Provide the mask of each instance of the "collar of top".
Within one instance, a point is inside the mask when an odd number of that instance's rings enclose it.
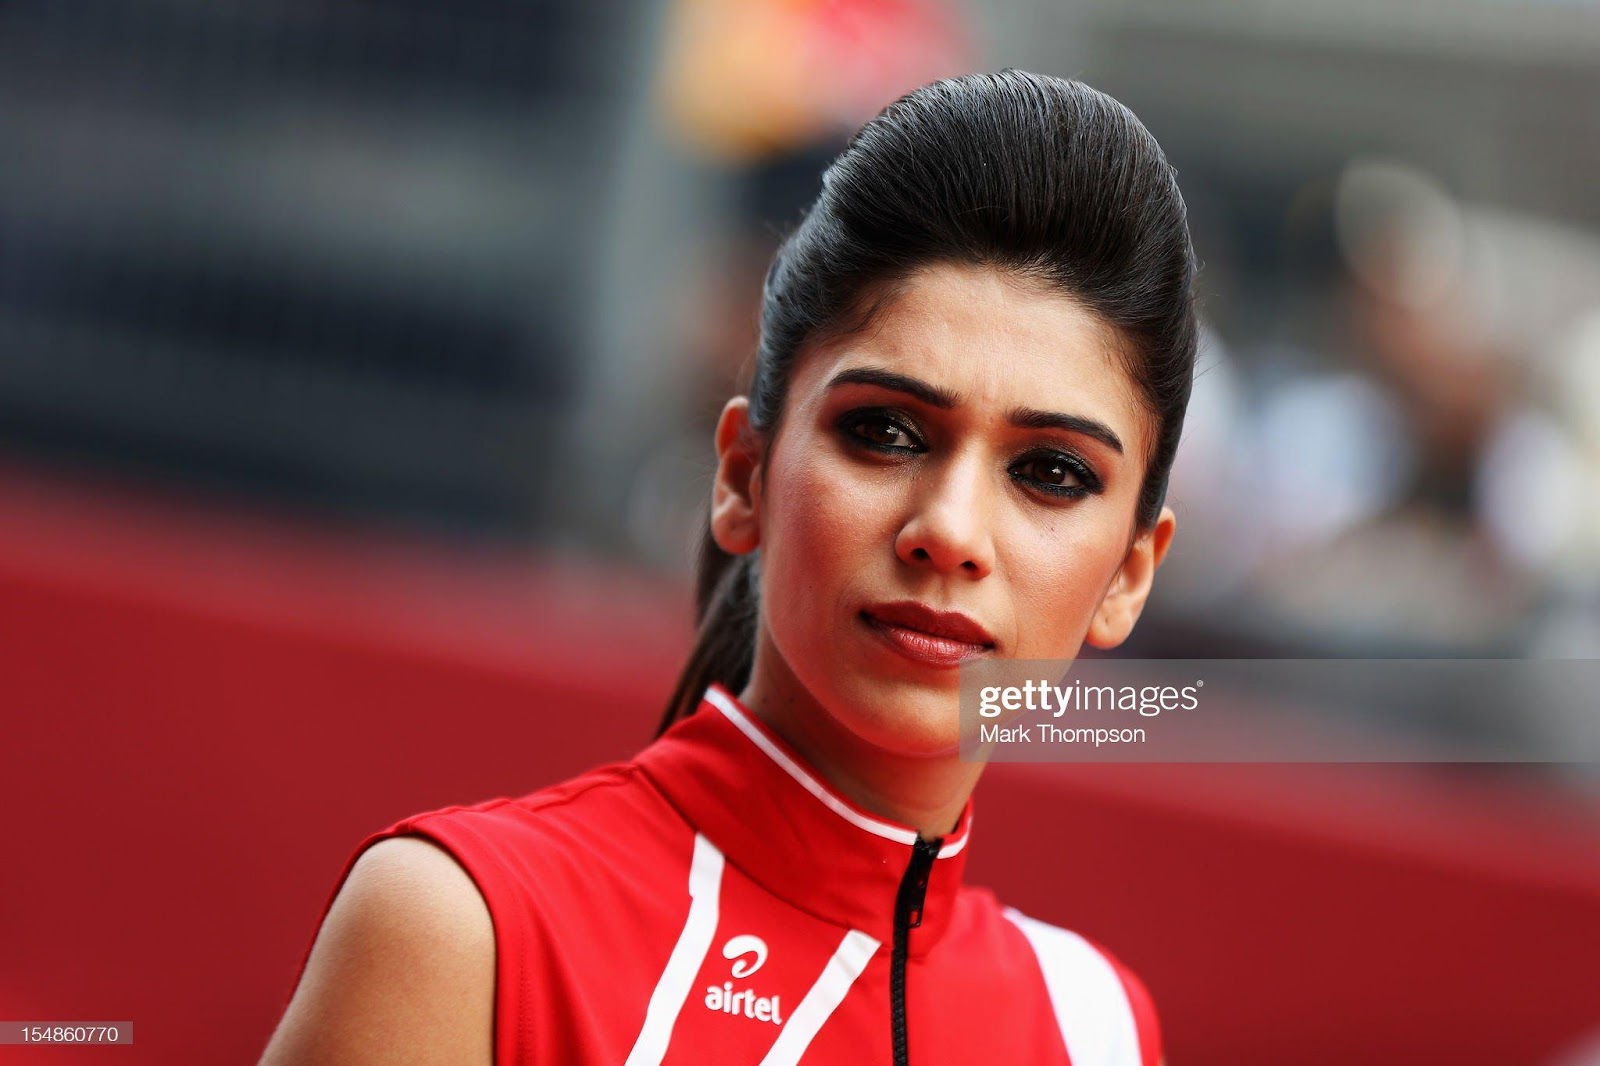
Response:
[[[812,914],[891,943],[897,895],[919,837],[916,829],[867,813],[843,797],[727,689],[713,682],[695,712],[681,719],[637,757],[637,763],[690,823],[735,865],[769,892]],[[913,957],[925,954],[947,929],[962,881],[973,810],[970,798],[954,830],[943,841],[929,871],[920,924],[909,931],[908,951]]]

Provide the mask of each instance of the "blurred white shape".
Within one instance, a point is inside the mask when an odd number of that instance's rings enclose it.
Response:
[[[1466,239],[1462,281],[1462,305],[1471,309],[1474,325],[1494,349],[1515,359],[1533,359],[1541,373],[1549,369],[1538,364],[1541,356],[1561,361],[1575,325],[1596,313],[1596,302],[1600,297],[1600,239],[1569,222],[1473,204],[1463,209]]]
[[[1395,500],[1414,467],[1415,455],[1396,403],[1386,391],[1365,377],[1343,374],[1302,378],[1274,390],[1263,403],[1253,450],[1266,496],[1264,514],[1269,515],[1280,547],[1293,547],[1330,540],[1342,531],[1378,513]]]
[[[1202,320],[1196,374],[1180,443],[1169,480],[1168,503],[1177,515],[1177,532],[1161,577],[1163,593],[1193,607],[1226,594],[1247,575],[1257,561],[1257,548],[1268,532],[1268,516],[1261,513],[1261,494],[1251,465],[1249,416],[1238,374],[1226,345],[1206,321]]]
[[[1416,309],[1438,304],[1451,294],[1460,276],[1465,238],[1461,213],[1453,197],[1436,180],[1419,170],[1391,161],[1366,159],[1349,162],[1339,177],[1335,194],[1335,221],[1338,243],[1355,278],[1384,298]]]
[[[1553,347],[1548,361],[1554,407],[1575,435],[1594,454],[1600,455],[1600,307],[1595,307],[1578,318]]]
[[[1546,1066],[1600,1066],[1600,1030],[1596,1030],[1566,1049],[1548,1062]]]
[[[1509,558],[1525,569],[1549,578],[1575,561],[1582,500],[1600,492],[1568,432],[1550,415],[1528,408],[1504,420],[1487,445],[1475,475],[1479,519]]]

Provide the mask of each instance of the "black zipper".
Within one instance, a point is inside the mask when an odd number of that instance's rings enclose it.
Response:
[[[893,941],[891,957],[891,1014],[893,1059],[895,1066],[908,1066],[905,1016],[905,973],[910,929],[920,927],[930,870],[942,844],[943,837],[925,841],[919,834],[914,842],[912,856],[898,890],[895,907]]]

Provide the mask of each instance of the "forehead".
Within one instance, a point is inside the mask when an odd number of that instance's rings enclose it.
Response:
[[[910,375],[959,395],[968,413],[997,416],[1019,406],[1093,415],[1110,426],[1124,442],[1143,442],[1147,420],[1135,387],[1117,357],[1118,335],[1100,317],[1063,295],[994,268],[956,264],[933,264],[879,295],[875,313],[865,329],[822,345],[798,370],[792,386],[809,392],[820,391],[836,372],[859,366],[874,366]]]

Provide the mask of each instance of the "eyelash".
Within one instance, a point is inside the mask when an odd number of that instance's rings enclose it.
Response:
[[[905,417],[884,409],[850,411],[839,420],[839,427],[850,442],[882,454],[897,455],[926,449]],[[1012,474],[1013,479],[1052,496],[1075,499],[1101,491],[1101,482],[1091,469],[1078,457],[1066,452],[1051,450],[1035,450],[1022,456],[1012,465],[1012,469],[1038,462],[1052,462],[1061,464],[1079,481],[1079,485],[1060,485]],[[859,432],[861,427],[875,423],[890,425],[914,442],[913,446],[889,445],[868,439]]]

